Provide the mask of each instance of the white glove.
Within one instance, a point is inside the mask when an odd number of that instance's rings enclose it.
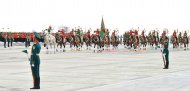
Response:
[[[33,67],[34,67],[34,64],[30,65]]]

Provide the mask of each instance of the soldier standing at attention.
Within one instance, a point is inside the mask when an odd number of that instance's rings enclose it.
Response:
[[[165,57],[165,67],[162,69],[169,69],[169,52],[168,48],[169,44],[169,40],[168,37],[165,36],[163,46],[164,50],[163,48],[163,53]]]
[[[8,43],[8,47],[10,47],[11,37],[11,32],[9,32],[8,35],[8,40],[7,38]]]
[[[14,33],[11,33],[11,48],[14,40]]]
[[[2,34],[2,36],[4,39],[4,48],[6,48],[7,37],[7,35],[8,37],[7,32],[6,32]]]
[[[39,43],[40,39],[41,39],[37,32],[34,32],[34,43],[32,47],[31,54],[30,62],[33,79],[34,86],[32,87],[34,88],[29,88],[32,89],[40,89],[40,59],[39,55],[41,48],[40,44]]]

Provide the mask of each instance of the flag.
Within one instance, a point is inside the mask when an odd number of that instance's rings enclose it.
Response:
[[[28,53],[27,48],[26,50],[22,50],[22,52],[27,54],[28,60],[29,61],[31,61],[28,55]]]
[[[24,53],[28,54],[27,50],[23,50],[22,52],[24,52]]]
[[[100,31],[100,37],[103,38],[104,36],[105,31],[105,27],[103,17],[102,18]]]

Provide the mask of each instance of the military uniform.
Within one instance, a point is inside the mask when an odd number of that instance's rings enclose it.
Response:
[[[47,28],[48,34],[50,34],[52,30],[52,26],[49,26],[48,30]]]
[[[168,69],[169,67],[169,52],[168,48],[169,44],[169,41],[165,42],[164,41],[163,48],[164,46],[163,53],[165,56],[165,65],[164,69]],[[168,37],[165,37],[165,39],[169,40]]]
[[[8,34],[8,40],[7,38],[8,43],[8,47],[10,47],[11,37],[11,33]]]
[[[6,48],[7,37],[7,33],[4,33],[3,38],[4,36],[4,48]]]
[[[12,32],[11,37],[11,48],[14,40],[14,34]]]
[[[29,47],[29,42],[30,42],[29,38],[29,34],[26,34],[25,37],[25,47]]]
[[[31,52],[30,64],[31,66],[32,73],[34,85],[34,87],[30,89],[40,89],[40,72],[39,74],[40,70],[39,71],[40,67],[40,59],[39,55],[41,48],[40,44],[39,43],[38,41],[37,43],[33,44]],[[35,37],[39,42],[40,38],[39,36],[35,31],[34,33]]]

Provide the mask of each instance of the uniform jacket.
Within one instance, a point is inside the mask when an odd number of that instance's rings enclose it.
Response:
[[[38,43],[37,43],[32,46],[31,57],[30,62],[31,66],[33,63],[35,65],[39,65],[40,63],[40,59],[39,55],[41,48],[40,44]]]

